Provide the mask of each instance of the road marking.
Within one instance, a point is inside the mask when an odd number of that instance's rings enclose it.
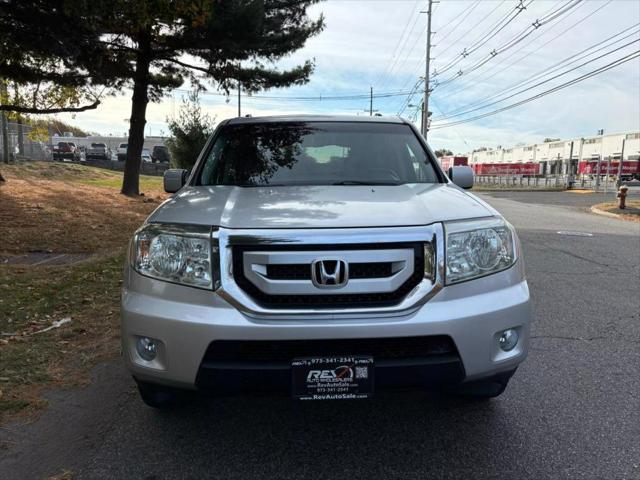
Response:
[[[557,234],[561,235],[570,236],[588,237],[592,237],[594,236],[592,233],[575,231],[557,231]]]

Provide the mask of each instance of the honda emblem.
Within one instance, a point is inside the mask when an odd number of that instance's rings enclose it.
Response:
[[[331,288],[335,289],[344,287],[348,282],[348,263],[341,259],[319,259],[313,261],[311,265],[311,276],[313,284],[318,288]]]

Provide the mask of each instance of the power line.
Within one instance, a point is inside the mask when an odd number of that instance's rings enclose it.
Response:
[[[473,26],[467,30],[464,34],[451,44],[444,50],[440,53],[443,53],[450,49],[456,43],[462,38],[463,38],[480,25],[482,24],[482,22],[492,14],[501,6],[507,1],[503,0],[501,2],[478,22]],[[420,72],[424,69],[426,58],[421,58],[417,65]],[[413,77],[408,77],[400,89],[402,90],[406,89],[409,85]],[[464,10],[460,13],[463,14]]]
[[[441,56],[445,53],[458,43],[459,41],[468,36],[471,31],[480,25],[490,16],[499,8],[506,2],[506,0],[502,0],[502,2],[500,3],[486,15],[473,26],[449,45],[449,46],[440,52]],[[441,38],[440,42],[443,40]]]
[[[408,17],[403,30],[388,60],[391,61],[395,58],[397,53],[399,53],[398,47],[399,47],[410,23],[411,19],[415,13],[414,13],[418,6],[420,0],[416,0],[415,4]],[[375,81],[372,84],[377,85],[381,83],[382,79],[386,77],[387,71],[390,68],[388,64],[380,75],[379,74]]]
[[[411,54],[415,49],[418,43],[422,38],[422,31],[415,39],[410,49],[407,49],[406,53],[403,60],[398,66],[398,70],[401,70],[402,68],[406,63]],[[388,84],[391,79],[390,77],[387,83]],[[385,84],[384,87],[385,87],[389,86]]]
[[[456,16],[460,18],[456,24],[448,28],[447,33],[442,37],[438,39],[438,42],[442,42],[452,34],[466,19],[475,9],[481,2],[481,0],[477,0],[471,4]]]
[[[316,95],[312,96],[280,96],[258,95],[245,95],[244,99],[273,100],[310,101],[340,101],[369,99],[371,96],[369,92],[365,94],[350,94],[331,96]],[[400,96],[404,96],[411,93],[411,91],[392,91],[372,95],[375,98],[386,98]],[[227,93],[205,91],[201,94],[206,95],[228,97]],[[185,93],[189,93],[189,90],[183,89],[174,89],[173,92]]]
[[[466,146],[470,148],[468,143],[464,137],[462,135],[457,128],[453,127],[452,127],[457,136],[459,137]],[[436,99],[432,99],[432,101],[436,108],[440,113],[444,115],[443,111],[435,100]]]
[[[409,93],[407,97],[403,102],[402,106],[398,112],[398,115],[402,115],[405,110],[411,102],[412,99],[418,91],[419,88],[424,80],[420,77],[415,83],[413,88],[412,89]]]
[[[430,128],[434,130],[471,122],[509,110],[530,102],[583,81],[597,75],[630,61],[636,58],[640,57],[640,49],[628,55],[620,58],[613,62],[567,82],[535,95],[499,109],[469,118],[433,126]]]
[[[520,0],[519,4],[510,12],[496,23],[485,35],[468,47],[464,48],[462,52],[450,61],[438,71],[434,72],[434,76],[439,75],[448,71],[459,63],[460,61],[476,51],[499,33],[511,23],[531,4],[533,0],[529,0],[527,5],[522,4],[524,0]]]
[[[636,29],[640,23],[636,24],[625,29],[620,32],[605,39],[555,63],[526,80],[517,83],[507,88],[501,89],[499,92],[480,99],[470,104],[455,109],[439,118],[448,118],[464,114],[459,112],[464,111],[469,112],[469,108],[484,105],[487,101],[505,94],[517,88],[531,83],[547,74],[560,70],[582,59],[592,55],[628,38],[637,35],[640,31],[637,30],[621,37],[606,45],[602,45],[632,29]],[[637,42],[636,40],[592,60],[594,61],[627,46]],[[567,72],[573,71],[569,69]]]
[[[554,13],[537,20],[528,27],[503,45],[494,49],[483,58],[470,67],[464,70],[460,70],[458,73],[447,79],[438,83],[438,86],[449,84],[462,76],[475,71],[497,56],[503,53],[521,42],[541,27],[565,14],[570,10],[579,4],[583,0],[575,0],[572,2],[568,2],[568,8],[565,3],[565,8],[556,10]]]
[[[516,60],[502,69],[497,69],[516,54],[521,51],[535,41],[545,35],[545,32],[541,32],[538,36],[534,38],[529,42],[524,44],[499,62],[494,67],[495,72],[484,78],[485,82],[499,74],[514,66],[526,58],[530,58],[534,54],[550,43],[563,36],[612,2],[614,0],[608,0],[606,3],[600,6],[549,40]],[[446,99],[466,88],[464,82],[460,86],[447,94],[438,98],[442,99]],[[474,76],[466,77],[466,85],[480,77],[481,71]],[[548,33],[561,24],[562,20],[549,28]],[[566,20],[571,17],[565,17]]]
[[[639,41],[638,39],[623,45],[615,49],[590,60],[570,69],[549,78],[517,92],[509,95],[501,99],[458,113],[454,114],[450,114],[442,119],[446,119],[460,116],[497,104],[533,89],[578,69],[593,62],[605,57]]]

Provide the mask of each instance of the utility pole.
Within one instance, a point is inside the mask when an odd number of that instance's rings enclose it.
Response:
[[[241,117],[241,84],[239,80],[238,83],[238,117]]]
[[[373,116],[373,88],[371,85],[370,90],[370,105],[369,110],[370,116]]]
[[[622,183],[623,165],[624,156],[625,144],[626,139],[624,138],[623,137],[622,144],[620,158],[620,159],[618,167],[617,183],[618,189]]]
[[[428,17],[427,22],[426,55],[426,57],[424,87],[424,95],[422,117],[422,134],[426,141],[427,137],[428,128],[429,104],[430,68],[431,31],[432,9],[433,0],[428,0],[428,8],[427,13]]]
[[[570,144],[570,149],[569,156],[567,164],[567,172],[566,170],[567,176],[567,189],[571,189],[573,186],[574,180],[573,175],[572,160],[574,148],[574,143],[572,140]]]

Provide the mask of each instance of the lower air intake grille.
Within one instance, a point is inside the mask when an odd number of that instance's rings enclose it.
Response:
[[[457,354],[457,350],[451,338],[443,335],[433,336],[378,338],[310,340],[250,341],[215,341],[211,343],[205,355],[204,362],[290,362],[293,358],[300,357],[371,355],[377,360],[420,358],[437,355],[444,355]]]

